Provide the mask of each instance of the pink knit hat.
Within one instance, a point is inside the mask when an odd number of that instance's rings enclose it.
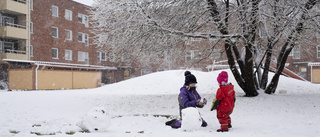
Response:
[[[217,80],[220,85],[228,83],[228,75],[226,71],[223,71],[218,75]]]

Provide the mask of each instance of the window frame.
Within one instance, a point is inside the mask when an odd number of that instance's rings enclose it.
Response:
[[[72,32],[73,34],[72,30],[65,29],[65,39],[69,41],[72,41],[73,40],[73,36]],[[70,36],[69,40],[67,37],[67,32],[69,32]]]
[[[101,52],[97,52],[97,63],[101,63]]]
[[[58,27],[56,27],[52,26],[52,37],[55,38],[59,38],[59,31]],[[56,30],[56,36],[53,36],[53,31],[54,27]]]
[[[30,10],[33,10],[33,0],[28,1],[31,3],[29,3],[30,5]]]
[[[65,19],[71,21],[73,20],[73,12],[71,10],[65,9]],[[67,15],[70,17],[68,18],[67,19]],[[66,14],[68,13],[70,14]]]
[[[33,45],[30,45],[29,49],[30,51],[29,50],[30,56],[30,57],[34,57],[33,49]]]
[[[221,50],[214,49],[211,54],[210,57],[210,59],[220,59],[221,58],[221,54],[223,54],[219,51]]]
[[[31,30],[29,30],[31,34],[35,33],[33,31],[33,22],[30,22],[30,28],[29,29]]]
[[[52,16],[55,17],[59,17],[59,7],[54,5],[51,6]],[[54,12],[53,8],[56,8],[57,9],[56,13],[57,15],[54,14]]]
[[[85,62],[87,58],[89,60],[89,55],[88,52],[78,51],[78,62]],[[80,55],[81,55],[81,58],[80,58]],[[82,59],[83,58],[83,59]],[[81,60],[80,60],[81,59]]]
[[[317,45],[317,58],[320,58],[320,45]]]
[[[110,53],[109,56],[109,61],[111,62],[115,62],[115,55]]]
[[[72,50],[70,50],[66,49],[65,52],[65,60],[73,61],[71,60],[73,60],[72,57],[72,53],[73,55]],[[68,55],[67,52],[69,52],[69,56],[70,56],[68,59],[66,55]]]
[[[202,59],[202,54],[201,50],[193,50],[192,60],[193,59]],[[196,56],[196,55],[198,55],[198,54],[195,54],[197,53],[195,52],[199,53],[199,56],[200,57]]]
[[[59,59],[59,57],[58,52],[59,54],[58,48],[52,48],[51,53],[52,51],[52,59]],[[56,50],[56,57],[53,56],[53,50]]]
[[[292,58],[295,59],[301,59],[301,47],[299,46],[294,46],[294,48],[292,50],[293,54]],[[295,56],[298,55],[298,57]],[[298,50],[297,51],[297,49],[298,49]]]
[[[107,60],[106,57],[106,53],[104,52],[100,52],[101,56],[100,54],[101,60],[102,61],[106,61]],[[104,59],[103,57],[104,54]]]
[[[191,62],[192,60],[192,51],[187,51],[185,54],[185,62]]]
[[[130,62],[131,61],[131,57],[129,53],[123,53],[121,57],[121,62]]]
[[[84,24],[86,26],[84,27],[89,27],[89,17],[88,16],[84,14],[78,13],[78,23]],[[80,20],[81,17],[81,22]]]
[[[79,32],[78,33],[78,42],[85,43],[85,46],[88,47],[89,45],[89,35],[85,33]],[[79,39],[79,34],[81,34],[81,42]]]
[[[190,62],[194,60],[198,60],[202,59],[202,54],[201,50],[190,50],[186,52],[185,57],[185,62]],[[201,56],[197,57],[196,56],[196,52],[197,52],[201,53],[199,55]]]

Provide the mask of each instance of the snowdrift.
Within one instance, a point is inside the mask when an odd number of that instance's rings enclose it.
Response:
[[[170,71],[158,72],[131,79],[117,83],[101,87],[94,90],[103,91],[109,94],[121,94],[125,95],[130,94],[135,94],[139,95],[144,94],[148,95],[155,94],[178,94],[181,87],[183,86],[185,77],[184,78],[184,74],[185,70],[172,70]],[[312,83],[294,79],[285,76],[281,76],[280,79],[276,94],[278,94],[280,90],[282,94],[283,93],[298,93],[302,92],[307,93],[319,93],[320,91],[314,89],[320,87],[317,85]],[[196,77],[198,82],[197,86],[197,90],[203,94],[215,93],[219,86],[216,79],[218,75],[222,70],[209,72],[193,71],[190,72]],[[223,70],[223,71],[227,71],[229,76],[229,81],[235,85],[235,91],[239,94],[243,93],[242,89],[238,85],[233,76],[230,70]],[[275,73],[269,73],[269,82],[274,74]],[[292,85],[294,85],[298,88],[292,88]]]

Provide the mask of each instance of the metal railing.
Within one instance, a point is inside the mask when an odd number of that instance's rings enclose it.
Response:
[[[11,1],[16,1],[17,2],[26,4],[26,0],[13,0]]]
[[[0,26],[9,26],[13,27],[26,29],[26,26],[21,25],[7,22],[3,23],[5,24],[0,23]]]
[[[15,50],[6,49],[1,51],[0,49],[0,53],[8,53],[21,54],[26,54],[26,51],[23,51]]]

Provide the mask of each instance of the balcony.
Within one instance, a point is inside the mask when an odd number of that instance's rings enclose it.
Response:
[[[26,54],[22,54],[8,53],[0,53],[0,60],[4,59],[8,59],[21,60],[28,60],[28,56]]]
[[[26,14],[24,15],[28,14],[28,6],[26,2],[26,0],[0,0],[0,11],[4,13],[15,14],[19,15],[20,14]]]
[[[26,27],[21,25],[10,23],[6,23],[5,26],[2,26],[0,23],[0,37],[10,38],[19,39],[28,39],[28,33]]]
[[[10,59],[23,60],[27,60],[28,58],[27,54],[26,53],[26,40],[0,40],[0,60],[3,59]]]

